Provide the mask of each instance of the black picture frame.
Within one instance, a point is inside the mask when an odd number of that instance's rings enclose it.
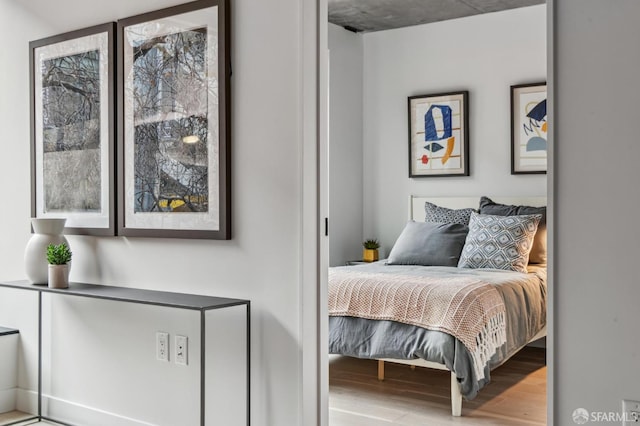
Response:
[[[114,236],[116,230],[115,195],[115,22],[110,22],[33,41],[29,43],[30,63],[31,194],[31,216],[35,218],[67,218],[64,234],[103,236]]]
[[[408,97],[408,130],[409,134],[408,157],[409,178],[465,176],[470,176],[469,159],[469,91],[464,91],[450,92],[412,96]]]
[[[523,84],[510,86],[511,122],[511,175],[532,174],[547,174],[547,115],[546,111],[547,89],[546,82]]]
[[[200,0],[119,20],[118,25],[118,235],[130,237],[196,238],[205,239],[231,239],[230,86],[230,25],[228,0]],[[153,103],[148,103],[147,97],[153,97]]]

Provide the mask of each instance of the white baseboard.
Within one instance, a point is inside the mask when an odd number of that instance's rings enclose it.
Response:
[[[0,413],[4,413],[16,410],[17,396],[17,389],[15,388],[10,389],[0,390]]]
[[[45,417],[73,424],[86,425],[125,426],[154,426],[153,424],[80,404],[47,395],[43,395],[42,404],[42,415]],[[37,396],[37,392],[20,389],[16,391],[17,397],[17,410],[36,415],[38,406]]]
[[[43,416],[52,419],[73,424],[86,425],[125,426],[155,426],[150,423],[109,412],[96,408],[53,397],[43,394],[42,411]]]
[[[53,397],[49,395],[42,395],[42,415],[47,418],[80,425],[135,426],[156,426],[154,424],[113,413],[62,399]],[[25,413],[30,413],[34,415],[38,414],[38,392],[22,389],[15,389],[15,405],[16,409]],[[0,413],[3,412],[0,408]]]

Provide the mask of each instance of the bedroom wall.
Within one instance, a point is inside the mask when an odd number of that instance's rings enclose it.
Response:
[[[498,196],[537,196],[546,194],[546,179],[544,175],[529,175],[511,176],[510,171],[510,85],[546,81],[546,30],[545,5],[535,6],[400,29],[364,34],[363,154],[364,174],[364,235],[380,239],[388,252],[407,220],[409,194],[436,196],[479,196],[484,194]],[[469,90],[470,141],[470,177],[408,178],[407,96],[447,92]]]
[[[329,173],[330,261],[331,266],[344,265],[346,261],[360,259],[362,255],[363,179],[362,144],[363,90],[363,36],[329,23],[328,41],[330,50],[329,139]]]
[[[305,340],[302,330],[301,309],[302,277],[300,264],[303,220],[301,212],[303,203],[303,124],[302,92],[304,87],[302,73],[302,5],[309,3],[292,0],[255,1],[251,0],[232,0],[232,118],[233,241],[69,237],[74,256],[71,280],[171,291],[252,299],[252,400],[251,423],[255,425],[293,425],[302,423],[302,356]],[[0,51],[0,140],[4,146],[0,161],[0,180],[3,184],[3,207],[0,214],[0,230],[4,243],[0,245],[0,280],[23,279],[23,250],[30,236],[29,107],[28,41],[180,3],[175,0],[130,1],[38,0],[2,0],[0,4],[0,38],[6,41]],[[156,398],[156,407],[180,410],[186,401],[171,401],[163,394],[166,384],[149,388],[152,377],[141,377],[146,397]],[[91,363],[79,362],[73,374],[98,384],[111,373],[100,368],[101,359],[98,355]],[[94,338],[90,353],[109,357],[117,348]],[[83,356],[83,347],[72,347],[57,355],[72,359]],[[135,330],[137,321],[115,310],[111,313]],[[106,342],[112,342],[120,330],[106,328]],[[100,389],[89,387],[84,389],[88,399]],[[57,389],[61,394],[78,395],[73,389]],[[32,373],[21,381],[27,385],[34,382]],[[133,379],[120,385],[130,388],[136,386]],[[8,291],[0,295],[5,302]],[[105,403],[115,412],[120,409]]]
[[[640,371],[638,364],[640,355],[639,310],[640,291],[638,265],[638,245],[640,230],[636,224],[640,201],[638,195],[640,145],[638,141],[638,100],[640,96],[637,71],[640,66],[640,51],[636,45],[640,35],[640,3],[634,0],[617,0],[613,8],[611,2],[602,0],[553,0],[550,4],[553,15],[555,88],[552,127],[554,134],[554,215],[552,229],[555,241],[552,266],[555,310],[554,365],[555,425],[573,425],[572,412],[580,407],[590,412],[621,412],[621,399],[640,400]]]

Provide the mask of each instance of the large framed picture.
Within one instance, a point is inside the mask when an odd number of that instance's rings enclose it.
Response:
[[[64,233],[106,236],[115,235],[114,102],[115,83],[114,68],[114,47],[115,23],[108,23],[30,42],[31,136],[31,216],[38,218],[67,218]]]
[[[511,86],[511,174],[544,174],[547,170],[547,92],[546,83],[527,84]]]
[[[408,98],[409,122],[409,177],[469,176],[468,121],[468,91],[457,92],[414,96]]]
[[[119,133],[118,148],[118,234],[126,236],[230,239],[230,158],[229,21],[227,0],[201,0],[132,17],[118,21],[118,61],[119,65],[118,92]]]

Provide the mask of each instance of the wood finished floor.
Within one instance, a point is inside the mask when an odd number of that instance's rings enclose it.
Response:
[[[377,381],[377,361],[331,356],[330,361],[329,426],[387,426],[392,425],[411,426],[478,425],[515,426],[546,425],[546,366],[544,349],[526,347],[503,365],[492,372],[492,382],[481,391],[473,401],[463,400],[462,417],[452,417],[450,405],[450,372],[419,368],[412,370],[409,366],[385,363],[385,381]]]
[[[15,422],[33,417],[33,415],[24,413],[19,411],[11,411],[13,412],[0,413],[0,426],[8,424],[12,424],[14,426],[44,425],[57,426],[57,424],[43,421],[40,422],[36,420],[27,420],[23,422],[19,423],[15,423]]]
[[[25,419],[33,417],[33,415],[24,413],[19,411],[10,411],[12,412],[0,413],[0,425],[11,423]]]

